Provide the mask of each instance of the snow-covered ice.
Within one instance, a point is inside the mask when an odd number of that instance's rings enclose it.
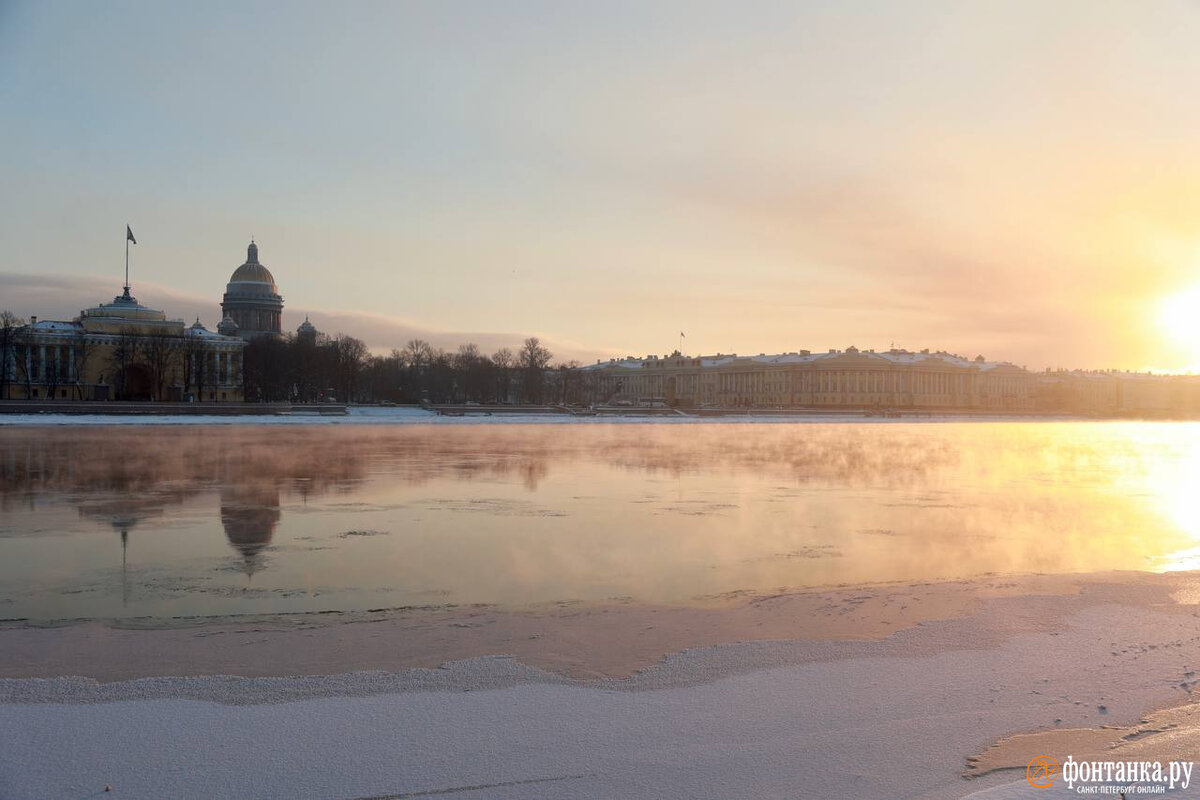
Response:
[[[729,668],[787,652],[788,643],[733,645],[683,653],[630,683],[570,684],[496,657],[455,663],[438,670],[296,679],[317,693],[293,692],[292,679],[155,679],[104,686],[81,680],[13,680],[0,682],[0,792],[5,798],[90,797],[111,785],[111,798],[391,798],[436,795],[499,798],[581,798],[624,797],[955,798],[977,793],[978,800],[1028,797],[1022,775],[1007,771],[964,781],[965,759],[1007,732],[1049,726],[1058,718],[1064,725],[1129,724],[1149,707],[1185,697],[1175,684],[1189,654],[1183,648],[1160,646],[1139,660],[1105,661],[1110,638],[1181,642],[1195,632],[1191,615],[1101,605],[1074,614],[1067,629],[1015,635],[998,646],[952,646],[956,621],[896,638],[945,635],[941,650],[920,656],[894,642],[878,643],[874,655],[728,672]]]

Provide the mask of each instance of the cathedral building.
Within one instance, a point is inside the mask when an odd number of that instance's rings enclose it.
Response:
[[[247,260],[234,271],[227,286],[221,305],[224,318],[218,328],[219,332],[237,336],[248,341],[261,337],[279,337],[282,331],[281,322],[283,301],[271,272],[260,262],[256,243],[252,240],[248,247]]]

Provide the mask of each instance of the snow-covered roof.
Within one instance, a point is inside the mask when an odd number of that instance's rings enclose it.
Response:
[[[215,341],[229,341],[238,338],[210,331],[197,319],[194,324],[184,329],[184,335],[189,337]]]
[[[1001,367],[1017,367],[1009,362],[986,361],[980,357],[972,359],[942,351],[936,352],[914,352],[896,349],[880,352],[870,350],[864,351],[852,347],[845,350],[832,350],[822,353],[812,353],[805,351],[740,357],[735,354],[693,357],[674,355],[664,357],[648,356],[641,358],[628,357],[604,361],[580,368],[587,371],[603,370],[612,368],[635,369],[673,367],[692,367],[711,368],[739,364],[767,364],[782,365],[811,364],[837,359],[869,359],[897,365],[910,365],[926,363],[931,366],[937,364],[986,372]]]
[[[36,332],[65,331],[75,331],[82,330],[82,325],[76,322],[68,321],[44,320],[40,320],[34,323],[31,323],[28,327]]]

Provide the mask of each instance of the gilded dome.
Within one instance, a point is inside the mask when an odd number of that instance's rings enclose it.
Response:
[[[233,272],[229,284],[246,283],[266,284],[270,286],[271,293],[277,293],[277,288],[273,277],[270,271],[258,261],[258,249],[256,244],[252,241],[248,247],[247,260]]]

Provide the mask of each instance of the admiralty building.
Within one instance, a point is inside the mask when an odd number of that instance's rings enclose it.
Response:
[[[128,287],[111,301],[86,308],[71,320],[40,320],[35,315],[27,325],[6,330],[0,343],[0,397],[7,399],[243,401],[243,350],[251,339],[280,336],[283,301],[270,271],[259,260],[257,244],[249,243],[246,261],[233,271],[221,303],[222,317],[214,332],[197,320],[189,326],[183,319],[170,319],[164,311],[141,305]]]

